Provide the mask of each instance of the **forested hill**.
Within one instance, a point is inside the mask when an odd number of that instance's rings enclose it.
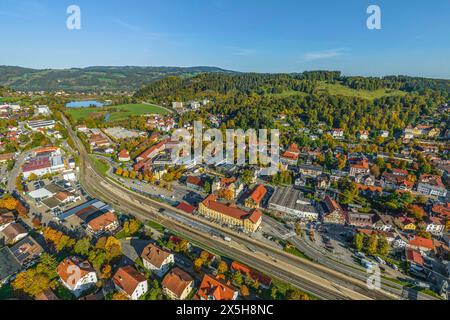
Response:
[[[41,70],[18,67],[6,66],[0,66],[0,86],[7,86],[15,90],[24,91],[56,91],[61,90],[74,92],[113,91],[134,91],[154,81],[170,76],[178,76],[183,78],[190,77],[203,73],[231,73],[231,71],[213,67],[190,67],[186,68],[176,67],[98,67],[63,69],[51,69]]]
[[[420,94],[429,91],[435,91],[450,95],[450,80],[432,79],[402,76],[390,76],[382,78],[366,77],[343,77],[339,71],[312,71],[297,74],[202,74],[192,78],[169,77],[152,83],[138,91],[134,97],[141,99],[149,99],[158,100],[165,98],[176,100],[193,98],[200,94],[206,95],[223,94],[233,92],[242,94],[275,95],[319,94],[327,91],[330,95],[355,96],[371,100],[378,97],[402,94],[415,92]]]
[[[182,114],[182,122],[187,123],[198,118],[208,123],[211,114],[223,118],[227,128],[269,128],[280,127],[284,133],[282,139],[293,137],[304,140],[296,141],[302,145],[322,143],[319,141],[313,142],[298,134],[299,130],[306,127],[324,126],[328,128],[344,128],[349,135],[353,135],[360,130],[388,130],[392,132],[403,129],[422,118],[435,115],[439,106],[450,101],[450,80],[435,80],[400,76],[380,78],[344,77],[338,72],[317,71],[298,74],[203,74],[187,79],[171,77],[154,82],[135,93],[135,99],[162,103],[206,99],[211,101],[207,108],[199,111]],[[437,121],[448,121],[444,118]]]

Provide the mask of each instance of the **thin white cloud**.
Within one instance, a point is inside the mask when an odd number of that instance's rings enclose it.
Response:
[[[228,47],[232,52],[231,54],[235,56],[243,56],[241,57],[247,56],[251,56],[256,54],[256,50],[252,49],[243,48],[235,47]]]
[[[311,61],[329,59],[337,57],[343,55],[343,54],[346,49],[344,48],[336,48],[338,49],[333,49],[306,53],[304,56],[304,60],[307,61]]]
[[[120,26],[130,31],[137,32],[141,31],[141,28],[138,26],[130,24],[122,20],[118,19],[113,22]]]
[[[115,19],[117,20],[114,20],[114,23],[127,30],[133,33],[137,36],[143,39],[150,40],[155,40],[161,38],[162,36],[161,34],[157,33],[148,32],[143,29],[139,26],[131,24],[125,21],[119,19]]]

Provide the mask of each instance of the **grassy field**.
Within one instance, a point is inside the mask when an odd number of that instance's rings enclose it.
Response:
[[[164,115],[170,112],[165,109],[156,105],[146,104],[127,104],[123,105],[99,108],[67,108],[66,111],[69,114],[76,120],[84,119],[96,114],[104,116],[108,113],[110,113],[109,121],[117,121],[124,120],[132,116],[138,116],[148,114],[159,114]]]
[[[355,97],[367,100],[374,100],[383,97],[388,96],[392,96],[405,95],[406,93],[398,90],[382,89],[377,90],[373,91],[365,90],[358,90],[347,87],[340,84],[331,84],[323,82],[319,84],[319,90],[328,92],[331,95],[338,95],[350,97]]]
[[[97,158],[93,155],[90,155],[90,158],[96,170],[97,171],[101,173],[102,175],[106,176],[109,169],[110,168],[109,165],[106,160]]]

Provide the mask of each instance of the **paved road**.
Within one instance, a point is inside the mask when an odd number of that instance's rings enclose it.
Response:
[[[130,191],[113,181],[98,175],[91,164],[88,156],[82,144],[74,134],[66,120],[64,121],[80,153],[80,160],[82,173],[81,182],[87,191],[93,196],[110,203],[119,210],[132,213],[143,220],[152,220],[160,223],[167,228],[180,233],[197,243],[217,250],[232,258],[247,264],[269,275],[292,284],[323,299],[395,299],[396,297],[384,291],[369,290],[365,283],[306,260],[291,255],[259,242],[253,240],[247,236],[225,229],[196,217],[188,215],[167,205],[157,202]],[[201,224],[215,229],[220,234],[229,236],[240,243],[231,245],[219,238],[212,237],[204,232],[197,230],[190,225],[186,225],[159,213],[161,207],[182,216],[187,216]],[[250,245],[257,250],[256,254],[247,249]]]
[[[334,270],[363,281],[366,281],[369,275],[365,270],[358,270],[363,267],[355,266],[351,266],[340,262],[332,258],[328,252],[322,251],[315,247],[306,240],[295,235],[291,235],[291,231],[282,224],[269,217],[264,221],[270,228],[274,235],[281,238],[285,237],[288,241],[298,249],[316,262],[322,265]],[[408,299],[427,300],[437,300],[436,298],[426,294],[421,293],[413,289],[405,287],[399,283],[383,278],[382,277],[381,282],[383,289],[401,297],[406,298],[405,292],[407,292]]]

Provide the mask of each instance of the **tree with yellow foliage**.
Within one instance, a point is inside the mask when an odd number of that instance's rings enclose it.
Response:
[[[118,167],[115,172],[115,174],[121,176],[123,173],[123,169],[120,167]]]
[[[16,209],[18,202],[16,199],[8,195],[1,199],[0,202],[0,208],[9,210],[13,210]]]
[[[250,293],[249,289],[246,285],[242,285],[241,290],[240,288],[240,293],[242,297],[246,298],[249,297]]]
[[[122,292],[116,292],[118,293],[114,293],[112,297],[112,300],[117,301],[124,301],[129,300],[128,296]]]
[[[110,279],[112,275],[112,268],[110,264],[106,264],[102,269],[102,278],[105,279]]]

